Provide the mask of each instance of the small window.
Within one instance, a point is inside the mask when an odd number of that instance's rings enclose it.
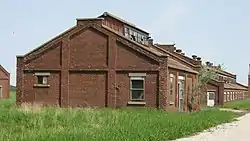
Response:
[[[35,72],[35,75],[37,78],[35,83],[37,83],[33,85],[36,86],[40,86],[38,87],[43,86],[41,87],[46,86],[50,86],[48,85],[49,81],[48,83],[48,78],[50,75],[50,73],[41,72],[37,72],[36,74]]]
[[[48,76],[37,76],[37,81],[38,79],[37,84],[41,84],[46,85],[48,84]]]
[[[130,80],[130,99],[133,101],[138,101],[143,100],[145,99],[144,92],[144,78],[142,77],[131,77]]]

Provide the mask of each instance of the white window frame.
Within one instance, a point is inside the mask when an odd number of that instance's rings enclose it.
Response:
[[[50,75],[50,73],[46,72],[36,72],[35,75],[37,77],[37,81],[35,85],[38,86],[43,85],[48,86],[49,85],[48,82],[48,78]],[[38,80],[40,76],[41,78],[42,76],[43,81],[42,79],[42,84],[40,84]]]
[[[145,78],[146,74],[144,73],[129,73],[130,81],[130,96],[129,97],[130,101],[145,101]],[[132,86],[132,81],[134,80],[142,80],[143,82],[143,98],[141,99],[133,99],[132,96],[132,91],[136,89],[133,89]],[[142,89],[137,89],[140,90]]]

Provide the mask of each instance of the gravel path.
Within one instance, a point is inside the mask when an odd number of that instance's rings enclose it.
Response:
[[[197,135],[189,137],[176,140],[177,141],[250,141],[250,113],[247,114],[236,119],[239,121],[235,121],[230,123],[223,124],[213,128],[211,128]]]

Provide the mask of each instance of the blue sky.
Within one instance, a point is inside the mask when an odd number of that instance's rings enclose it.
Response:
[[[216,64],[223,64],[227,71],[237,74],[237,78],[240,83],[247,84],[248,66],[250,58],[250,50],[249,46],[250,36],[250,1],[220,0],[202,0],[204,1],[192,0],[187,1],[181,0],[158,0],[157,2],[151,1],[137,1],[131,0],[117,1],[113,0],[107,1],[94,1],[74,0],[68,1],[58,0],[48,1],[50,0],[37,1],[25,0],[27,1],[9,0],[0,0],[0,41],[1,57],[0,62],[11,74],[11,84],[15,85],[16,81],[16,55],[22,55],[33,49],[76,24],[76,18],[95,17],[107,11],[124,19],[151,33],[155,43],[170,43],[175,42],[177,47],[182,49],[186,54],[190,56],[194,54],[201,56],[202,60],[206,61],[208,60]]]

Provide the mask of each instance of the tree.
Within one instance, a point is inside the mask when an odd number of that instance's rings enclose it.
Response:
[[[207,83],[212,80],[216,79],[217,75],[216,76],[216,71],[224,69],[221,67],[223,66],[219,64],[217,68],[209,67],[205,65],[202,65],[199,71],[198,78],[197,82],[194,87],[191,94],[188,95],[188,110],[191,111],[195,111],[199,109],[200,108],[198,103],[197,103],[199,99],[204,100],[206,97]]]

